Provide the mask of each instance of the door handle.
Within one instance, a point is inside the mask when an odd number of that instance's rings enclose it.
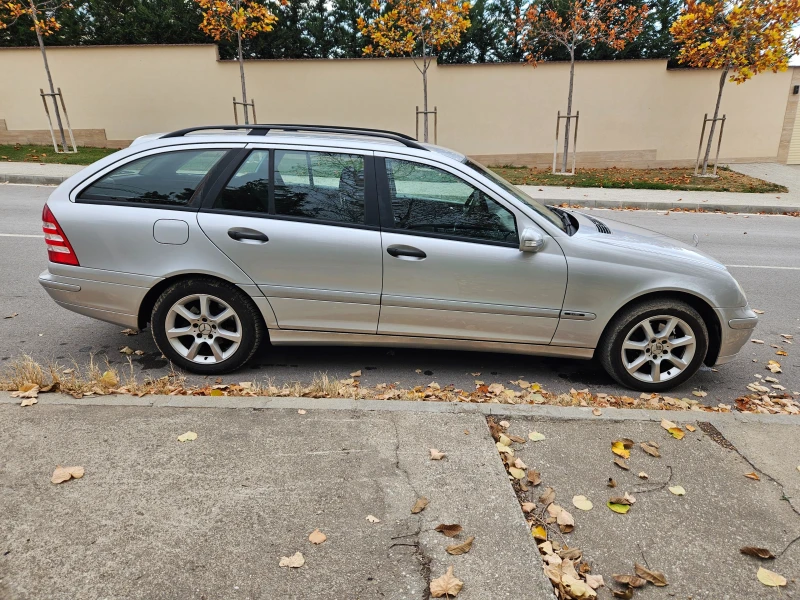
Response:
[[[394,257],[409,257],[417,259],[425,259],[427,256],[425,252],[416,248],[408,246],[390,246],[386,249],[388,254]]]
[[[239,241],[253,241],[261,243],[265,243],[269,241],[269,239],[267,235],[261,232],[247,228],[233,228],[228,231],[228,236],[234,240]]]

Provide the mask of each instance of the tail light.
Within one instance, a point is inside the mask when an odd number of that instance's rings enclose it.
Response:
[[[45,204],[42,215],[42,227],[46,240],[49,261],[60,264],[79,266],[79,262],[75,253],[65,234],[47,205]]]

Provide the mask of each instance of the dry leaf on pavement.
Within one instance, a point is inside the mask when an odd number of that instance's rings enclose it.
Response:
[[[28,407],[34,405],[38,403],[38,401],[37,397],[26,397],[28,398],[23,398],[21,402],[20,403],[20,407]]]
[[[574,519],[570,513],[562,508],[562,510],[557,514],[556,521],[562,533],[569,533],[574,529],[575,523]]]
[[[694,432],[696,429],[697,428],[690,424],[688,424],[684,427],[690,432]]]
[[[302,567],[305,563],[305,559],[301,552],[297,551],[293,556],[289,557],[284,556],[280,558],[279,566],[282,567],[294,568],[298,568]]]
[[[523,502],[521,506],[524,513],[528,513],[533,511],[536,507],[536,504],[532,502]]]
[[[436,526],[435,531],[439,532],[443,534],[447,537],[454,537],[464,529],[460,524],[440,524]]]
[[[678,496],[681,496],[685,495],[685,489],[681,486],[672,486],[668,488],[671,493]]]
[[[14,312],[9,315],[5,316],[4,319],[11,319],[16,317],[17,315],[18,317],[18,313]]]
[[[639,474],[638,472],[638,477],[642,479],[648,479],[649,477],[649,475],[645,472],[640,472]]]
[[[370,514],[371,515],[367,515],[366,520],[371,523],[379,523],[382,521],[381,520],[374,516]]]
[[[298,409],[298,414],[303,415],[304,415],[308,412],[304,409]]]
[[[354,377],[353,378],[362,376],[362,374],[361,370],[358,370],[350,374],[350,377]]]
[[[782,576],[776,573],[761,567],[757,573],[757,577],[760,582],[766,586],[772,587],[787,586],[787,580]]]
[[[81,466],[77,466],[67,467],[57,466],[53,473],[51,480],[52,483],[57,484],[65,482],[71,479],[79,479],[83,477],[84,473],[84,468]]]
[[[646,585],[647,580],[642,578],[635,575],[621,574],[614,574],[613,578],[616,582],[630,586],[632,588],[637,588]]]
[[[309,540],[311,543],[316,545],[321,544],[327,540],[327,536],[318,529],[315,529],[309,536]]]
[[[198,436],[196,435],[198,434],[192,431],[189,431],[181,435],[176,439],[180,442],[184,442],[196,440]]]
[[[685,435],[684,431],[679,427],[675,427],[668,430],[671,435],[675,438],[679,440],[683,439]]]
[[[658,449],[646,442],[643,442],[639,444],[643,451],[652,456],[658,458],[661,456]]]
[[[123,330],[122,329],[121,333],[127,336],[133,336],[138,335],[139,331],[134,329],[128,328]]]
[[[423,511],[427,506],[429,504],[429,500],[425,497],[421,497],[417,499],[417,500],[411,510],[411,514],[417,514]]]
[[[593,589],[597,589],[600,587],[604,587],[605,585],[602,575],[590,574],[586,574],[585,577],[586,583]]]
[[[526,474],[524,470],[519,468],[513,467],[509,467],[509,473],[516,479],[521,480],[525,478]]]
[[[595,416],[600,416],[602,415],[602,411],[601,409],[596,407],[592,410],[592,414]],[[601,575],[600,577],[602,578]]]
[[[612,590],[614,598],[620,598],[624,600],[632,600],[634,588],[629,587],[624,590],[620,591],[621,590]]]
[[[692,393],[694,396],[699,397],[705,397],[709,394],[707,392],[698,390],[693,390]]]
[[[542,494],[539,498],[539,502],[544,505],[548,505],[554,502],[555,498],[555,491],[552,487],[548,487],[544,489]]]
[[[541,477],[539,472],[534,470],[528,470],[527,475],[528,480],[533,487],[540,485],[541,481]],[[799,469],[800,471],[800,466]]]
[[[541,525],[536,525],[531,531],[532,536],[537,540],[542,541],[547,541],[547,532],[545,528]]]
[[[573,505],[580,510],[587,511],[592,510],[593,506],[592,502],[582,495],[575,495],[572,500]]]
[[[449,597],[455,597],[461,590],[464,583],[453,575],[453,567],[451,564],[448,568],[446,573],[430,582],[430,592],[432,597],[439,598],[444,596]]]
[[[532,441],[536,442],[545,440],[546,438],[544,435],[536,431],[533,431],[529,433],[528,438]]]
[[[475,536],[469,536],[463,543],[451,545],[446,547],[446,553],[453,555],[460,555],[465,554],[469,552],[475,539]]]
[[[635,572],[637,576],[648,581],[657,587],[663,587],[668,585],[664,573],[657,571],[653,571],[635,562]]]
[[[621,458],[615,458],[613,462],[619,467],[624,470],[629,470],[630,468],[625,461]]]
[[[623,458],[628,459],[630,456],[630,449],[626,448],[624,442],[621,440],[617,440],[612,443],[612,452],[617,455]]]
[[[669,430],[678,426],[674,423],[665,419],[662,419],[661,424],[662,428],[666,429],[664,430]]]
[[[126,355],[130,355],[134,354],[134,350],[131,348],[127,346],[125,346],[118,351]]]
[[[755,547],[744,547],[740,549],[740,553],[747,555],[763,559],[773,559],[776,557],[769,550],[765,548]]]
[[[441,452],[437,449],[431,448],[430,451],[430,459],[433,460],[440,460],[446,456],[446,453],[442,452]]]
[[[754,472],[751,472],[744,475],[746,477],[756,481],[760,481],[760,478],[758,474]]]

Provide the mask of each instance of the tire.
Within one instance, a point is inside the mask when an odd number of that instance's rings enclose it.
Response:
[[[688,304],[679,300],[649,300],[628,307],[615,316],[609,324],[598,347],[600,362],[609,375],[625,387],[644,392],[654,393],[666,391],[679,385],[694,375],[704,361],[709,345],[708,329],[700,314]],[[664,335],[672,325],[672,331],[668,337]],[[623,355],[623,343],[626,349]],[[693,342],[687,340],[690,336]]]
[[[152,335],[156,344],[165,357],[184,370],[203,375],[215,375],[231,372],[243,366],[257,350],[265,334],[265,327],[260,313],[248,296],[232,284],[209,278],[194,278],[180,281],[167,288],[156,301],[151,314]],[[186,330],[185,335],[173,335]],[[168,336],[168,330],[174,334]]]

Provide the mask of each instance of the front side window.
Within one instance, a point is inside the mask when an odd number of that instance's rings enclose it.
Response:
[[[78,200],[100,200],[161,205],[186,206],[203,180],[209,172],[228,151],[223,149],[213,150],[184,150],[160,153],[137,159],[128,163],[97,180],[80,194]]]
[[[513,214],[482,191],[461,179],[443,170],[423,164],[387,158],[386,164],[395,228],[414,232],[435,233],[479,240],[518,244],[515,220]]]
[[[362,156],[349,154],[277,150],[275,154],[274,180],[275,214],[281,216],[299,217],[323,221],[365,225],[365,181],[364,160]]]

